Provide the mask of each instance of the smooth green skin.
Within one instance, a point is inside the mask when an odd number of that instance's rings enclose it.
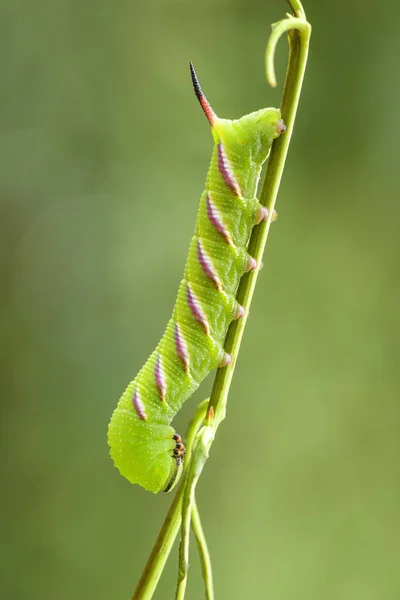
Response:
[[[128,386],[120,399],[111,419],[108,432],[108,441],[114,463],[124,477],[154,493],[165,490],[172,479],[176,485],[179,474],[173,452],[175,447],[174,430],[169,424],[184,402],[190,397],[210,371],[218,367],[224,355],[223,345],[229,324],[234,318],[237,308],[236,293],[241,278],[247,269],[248,259],[247,246],[252,229],[258,220],[261,206],[255,196],[261,173],[262,165],[268,157],[272,142],[279,135],[277,125],[280,118],[280,110],[268,108],[244,116],[238,120],[215,119],[212,129],[215,144],[206,181],[206,188],[201,197],[195,232],[190,247],[183,279],[179,287],[178,296],[171,319],[159,344],[137,376]],[[218,146],[221,142],[233,174],[242,191],[242,198],[235,195],[227,184],[218,167]],[[221,282],[222,291],[218,290],[200,265],[197,248],[198,238]],[[209,219],[207,212],[207,195],[209,195],[233,243],[229,245]],[[188,282],[209,325],[209,336],[195,318],[188,304],[187,291]],[[185,372],[182,361],[178,354],[174,336],[176,322],[187,345],[190,368]],[[160,354],[167,386],[165,399],[161,400],[155,378],[155,366]],[[140,419],[133,405],[132,400],[135,388],[139,391],[146,412],[146,420]]]

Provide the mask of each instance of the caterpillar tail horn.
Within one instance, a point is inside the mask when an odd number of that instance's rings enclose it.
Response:
[[[193,86],[195,94],[209,122],[212,128],[217,118],[217,116],[213,110],[206,97],[202,91],[199,81],[192,62],[190,62],[190,69]]]

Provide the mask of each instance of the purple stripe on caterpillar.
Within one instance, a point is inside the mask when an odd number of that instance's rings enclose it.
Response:
[[[218,232],[222,235],[225,240],[229,245],[233,246],[233,242],[230,235],[229,231],[227,230],[217,209],[211,200],[210,193],[208,193],[206,201],[207,209],[207,215],[210,221],[216,230]]]
[[[179,326],[178,323],[175,323],[174,332],[174,339],[177,352],[178,356],[182,362],[183,368],[185,372],[189,372],[189,355],[187,345]]]
[[[191,311],[195,320],[199,322],[204,331],[206,335],[210,335],[210,331],[208,322],[202,308],[201,304],[198,299],[193,292],[188,282],[186,288],[186,292],[188,304]]]
[[[222,143],[217,144],[218,160],[218,168],[223,178],[226,185],[233,193],[236,197],[242,198],[242,193],[239,185],[236,180],[232,169],[223,147]]]
[[[167,386],[165,374],[162,363],[162,359],[160,353],[158,355],[155,366],[154,372],[156,385],[158,390],[161,401],[165,401]]]
[[[216,273],[212,263],[209,257],[205,251],[203,246],[200,240],[198,238],[197,243],[197,250],[198,260],[206,276],[211,280],[218,291],[222,291],[222,285]]]
[[[138,390],[137,387],[135,387],[132,399],[133,406],[138,416],[141,420],[146,420],[147,418],[144,406],[142,401]]]

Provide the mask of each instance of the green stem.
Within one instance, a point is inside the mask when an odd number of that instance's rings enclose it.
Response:
[[[178,490],[163,524],[143,572],[131,600],[151,600],[177,535],[181,524],[181,511],[183,487],[181,486]]]
[[[192,449],[190,462],[185,473],[184,492],[182,504],[182,516],[181,539],[179,551],[179,562],[178,577],[176,593],[176,600],[183,600],[185,595],[189,565],[189,556],[190,534],[191,519],[195,502],[195,489],[206,461],[208,457],[209,449],[214,438],[214,428],[209,425],[204,425],[197,433],[194,440]]]
[[[208,547],[202,526],[198,509],[196,502],[194,502],[192,509],[192,526],[196,539],[201,563],[202,571],[206,589],[206,600],[214,600],[213,581],[211,562]]]
[[[274,69],[274,55],[277,42],[286,31],[289,35],[289,60],[282,99],[281,112],[287,127],[286,133],[274,141],[268,162],[260,197],[261,203],[269,208],[269,219],[254,228],[249,244],[249,252],[260,265],[268,235],[272,216],[291,138],[307,61],[309,41],[312,28],[306,19],[304,10],[299,0],[288,0],[296,17],[290,17],[273,25],[272,33],[268,42],[266,54],[267,80],[272,86],[276,85]],[[238,300],[245,310],[245,316],[233,322],[229,328],[224,347],[226,351],[231,354],[232,360],[229,366],[217,371],[209,403],[208,414],[215,431],[225,417],[228,394],[259,271],[259,268],[243,276],[238,291]],[[150,600],[153,594],[179,529],[181,518],[182,500],[187,481],[185,468],[185,476],[178,490],[134,594],[131,600]],[[186,466],[190,468],[190,460]]]
[[[298,17],[306,21],[306,15],[303,7],[300,1],[298,0],[287,0],[291,8],[297,17]]]
[[[184,490],[182,505],[181,516],[182,521],[181,526],[181,538],[179,552],[179,558],[178,577],[175,600],[183,600],[185,595],[187,582],[187,577],[189,566],[189,554],[190,532],[192,508],[195,500],[194,492],[194,488],[190,481],[186,479]],[[191,473],[192,463],[189,467],[188,473]]]
[[[182,511],[181,539],[179,551],[179,558],[178,577],[175,600],[183,600],[185,596],[187,582],[187,578],[189,566],[189,555],[190,533],[192,508],[195,499],[193,486],[186,484],[183,498]]]

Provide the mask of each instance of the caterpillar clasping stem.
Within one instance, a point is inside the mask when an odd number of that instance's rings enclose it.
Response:
[[[211,370],[228,366],[233,358],[224,350],[224,342],[229,325],[233,320],[243,317],[244,310],[235,297],[243,274],[258,268],[257,262],[248,252],[248,242],[254,226],[269,218],[269,210],[255,198],[263,164],[268,157],[273,140],[286,131],[278,108],[265,108],[234,120],[222,119],[217,116],[202,91],[192,63],[190,71],[195,94],[210,124],[214,143],[211,161],[200,203],[197,220],[175,306],[165,332],[155,350],[121,397],[111,419],[108,434],[111,455],[117,468],[131,482],[142,486],[152,492],[171,491],[178,481],[183,468],[185,449],[181,439],[171,426],[172,420],[183,404],[193,393]],[[276,219],[274,211],[271,220]]]

